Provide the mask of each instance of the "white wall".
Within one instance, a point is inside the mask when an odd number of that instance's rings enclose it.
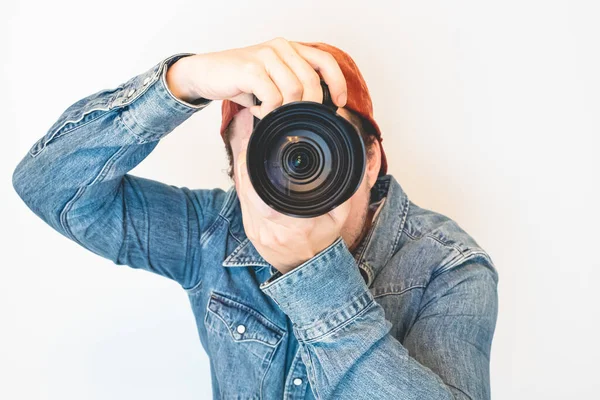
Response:
[[[61,0],[50,2],[14,2],[0,5],[2,144],[0,148],[2,248],[0,262],[0,399],[201,399],[210,397],[209,371],[185,293],[175,284],[152,274],[120,267],[85,250],[51,230],[22,203],[11,187],[11,172],[30,147],[74,101],[103,88],[113,87],[179,51],[204,52],[248,45],[278,36],[293,40],[330,42],[352,53],[372,90],[377,118],[383,130],[391,170],[415,203],[452,216],[491,253],[500,271],[500,310],[492,357],[492,391],[496,399],[592,399],[600,389],[597,362],[600,355],[598,309],[600,198],[598,149],[600,144],[599,13],[597,2],[569,1],[313,1],[284,2],[280,1],[120,1],[87,2]],[[225,158],[218,132],[220,104],[213,104],[179,127],[132,173],[191,188],[228,186]]]

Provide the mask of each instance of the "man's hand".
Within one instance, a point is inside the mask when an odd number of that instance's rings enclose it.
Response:
[[[341,229],[349,215],[350,207],[350,199],[328,213],[314,218],[295,218],[287,216],[276,211],[263,202],[254,189],[249,179],[246,163],[247,140],[243,145],[236,164],[236,188],[242,209],[243,223],[246,234],[261,256],[275,268],[282,273],[286,273],[310,259],[333,243],[341,234]]]
[[[280,38],[276,38],[267,42],[248,47],[184,57],[171,66],[167,73],[167,84],[177,96],[187,100],[201,98],[216,100],[228,99],[248,108],[254,116],[261,118],[277,107],[293,101],[311,101],[322,102],[323,93],[320,83],[319,71],[329,88],[334,103],[339,107],[343,107],[347,99],[346,81],[340,68],[333,56],[324,51]],[[263,103],[259,106],[253,106],[253,93]]]
[[[181,58],[167,70],[167,83],[175,94],[185,99],[195,99],[200,97],[213,100],[228,99],[248,108],[252,115],[261,118],[279,106],[295,101],[323,102],[323,94],[318,71],[328,86],[334,103],[339,107],[343,107],[347,99],[347,90],[345,78],[336,60],[331,54],[315,48],[280,38],[276,38],[267,42],[248,47]],[[348,216],[350,205],[348,201],[327,214],[314,218],[292,218],[277,212],[264,203],[256,193],[249,180],[246,165],[246,153],[248,136],[238,151],[235,174],[237,192],[241,203],[244,228],[249,239],[263,258],[282,273],[287,272],[313,257],[330,245],[341,236],[341,229]],[[259,106],[254,106],[252,94],[263,103]]]

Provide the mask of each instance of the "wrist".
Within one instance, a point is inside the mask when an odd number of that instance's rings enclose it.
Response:
[[[271,278],[259,285],[263,292],[271,297],[288,316],[294,324],[298,340],[308,341],[320,337],[335,329],[349,321],[363,310],[371,305],[373,298],[361,274],[353,255],[349,251],[342,237],[312,259],[283,275],[276,273]]]
[[[302,255],[298,254],[290,254],[285,260],[285,262],[272,264],[274,268],[278,270],[282,274],[286,274],[309,261],[314,258],[327,249],[332,246],[332,244],[338,241],[340,234],[333,239],[334,240],[329,241],[325,241],[326,245],[322,245],[315,248],[304,251]]]
[[[194,56],[188,56],[180,59],[167,68],[165,79],[168,89],[176,98],[185,102],[192,103],[196,102],[200,96],[195,95],[190,82],[189,64]]]

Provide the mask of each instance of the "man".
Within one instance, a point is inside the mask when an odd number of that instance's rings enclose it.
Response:
[[[115,263],[145,269],[177,281],[187,292],[196,318],[200,339],[210,358],[214,398],[309,399],[489,399],[489,358],[497,311],[497,275],[489,256],[452,220],[411,203],[396,180],[388,174],[379,129],[373,119],[370,96],[358,68],[347,54],[330,45],[292,42],[279,38],[253,46],[208,54],[181,53],[168,58],[116,88],[100,91],[73,104],[29,151],[14,172],[13,183],[18,194],[36,214],[63,235]],[[358,127],[368,146],[368,158],[364,178],[358,191],[346,202],[325,215],[307,220],[283,216],[264,204],[249,183],[244,159],[253,116],[260,118],[279,106],[296,100],[323,101],[319,77],[327,82],[339,114]],[[228,191],[180,188],[127,174],[155,148],[159,140],[213,100],[224,100],[222,132],[229,155],[234,186]],[[263,102],[254,107],[252,94]]]

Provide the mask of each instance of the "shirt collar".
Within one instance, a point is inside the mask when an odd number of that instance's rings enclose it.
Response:
[[[354,256],[359,267],[363,271],[368,287],[381,270],[388,262],[396,251],[408,211],[409,201],[407,196],[395,178],[390,175],[384,175],[378,179],[371,191],[371,205],[385,199],[382,204],[370,230],[355,251]],[[248,266],[261,267],[270,267],[269,263],[262,258],[249,239],[245,238],[240,243],[225,259],[222,263],[223,267],[244,267]],[[233,207],[239,207],[239,200],[233,186],[230,195],[234,196],[229,203]],[[390,246],[390,237],[392,241]]]

